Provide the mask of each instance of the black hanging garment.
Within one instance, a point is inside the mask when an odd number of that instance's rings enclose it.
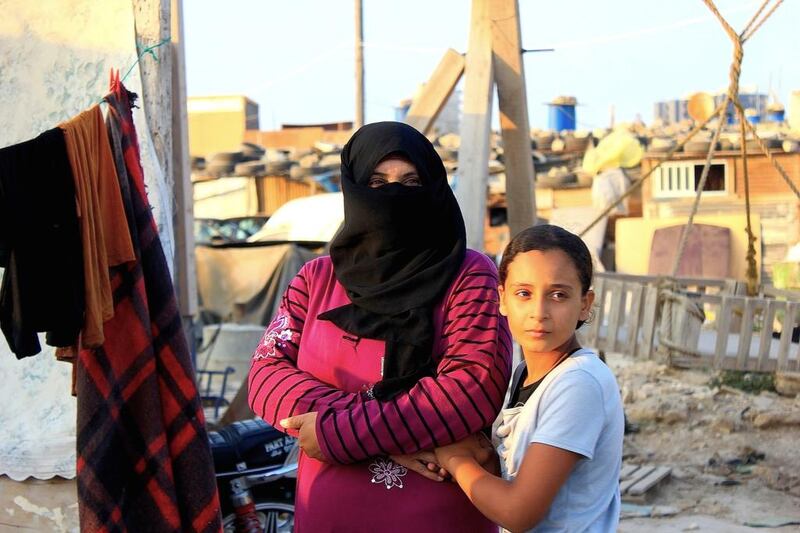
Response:
[[[75,187],[62,130],[55,128],[23,143],[0,149],[0,267],[5,268],[0,289],[0,326],[12,351],[20,358],[36,355],[41,349],[36,332],[47,331],[46,342],[52,346],[70,346],[75,344],[82,326],[85,303],[82,247],[75,197]]]

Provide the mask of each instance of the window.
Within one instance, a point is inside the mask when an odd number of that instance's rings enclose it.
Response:
[[[666,162],[653,173],[652,180],[653,198],[670,198],[691,197],[695,196],[701,177],[705,161],[678,161],[676,162]],[[704,188],[704,195],[726,195],[729,191],[728,166],[724,161],[712,160]]]

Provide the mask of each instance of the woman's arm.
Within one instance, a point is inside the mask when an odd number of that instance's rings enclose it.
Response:
[[[480,466],[469,449],[465,449],[461,442],[435,450],[437,458],[444,468],[449,471],[478,510],[492,521],[511,531],[522,531],[532,528],[545,517],[557,493],[582,455],[556,447],[538,443],[531,444],[525,454],[517,476],[514,480],[508,481],[489,473]]]
[[[319,413],[315,420],[315,437],[324,456],[329,462],[352,463],[377,455],[409,454],[454,442],[491,425],[501,406],[509,378],[511,362],[511,338],[504,318],[499,315],[496,271],[487,258],[485,263],[478,263],[460,278],[449,299],[443,329],[445,345],[435,376],[423,378],[408,391],[386,401],[370,400],[343,407],[334,406]]]
[[[305,265],[291,282],[283,296],[276,316],[268,327],[253,356],[249,376],[248,402],[253,412],[275,427],[280,428],[279,421],[291,416],[329,408],[345,408],[358,404],[359,394],[347,393],[317,379],[310,374],[297,368],[298,350],[306,318],[309,298],[309,285],[307,280],[314,276],[314,262]]]

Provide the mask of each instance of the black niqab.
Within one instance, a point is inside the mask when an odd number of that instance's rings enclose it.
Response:
[[[421,378],[434,373],[433,348],[433,307],[443,296],[463,262],[466,246],[464,222],[456,200],[449,186],[442,161],[427,138],[410,126],[395,122],[381,122],[364,126],[354,134],[342,151],[342,188],[344,196],[344,225],[331,244],[330,252],[336,278],[345,288],[352,303],[320,314],[319,319],[329,320],[350,334],[386,341],[382,380],[372,388],[377,399],[387,399],[411,387]],[[422,182],[420,188],[391,183],[378,188],[370,188],[368,184],[375,167],[389,155],[400,155],[414,164]]]

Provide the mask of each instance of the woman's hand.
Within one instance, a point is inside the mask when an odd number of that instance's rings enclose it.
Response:
[[[435,454],[431,451],[421,451],[413,454],[401,455],[394,455],[390,456],[392,461],[433,481],[443,481],[448,475],[446,471],[438,465]]]
[[[305,454],[310,457],[322,461],[326,460],[320,448],[316,432],[317,411],[294,416],[281,420],[280,424],[283,428],[297,430],[298,437],[298,444]]]
[[[486,437],[481,433],[477,433],[467,437],[460,441],[444,446],[435,449],[435,456],[439,464],[449,472],[452,473],[452,463],[455,458],[470,458],[491,472],[495,468],[490,468],[496,461],[496,452]]]

